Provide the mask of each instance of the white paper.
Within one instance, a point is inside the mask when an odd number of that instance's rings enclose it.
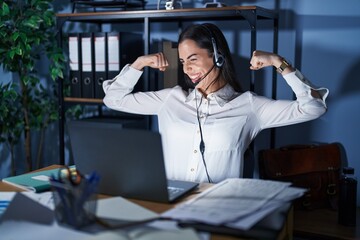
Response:
[[[150,228],[146,228],[144,227],[142,228],[138,228],[134,230],[129,232],[130,239],[143,240],[199,240],[199,238],[196,233],[193,229],[186,229],[166,230],[162,230]]]
[[[158,218],[159,214],[142,207],[125,199],[121,197],[114,197],[110,198],[101,199],[97,201],[97,209],[96,214],[98,217],[118,220],[135,221],[143,221]]]
[[[291,187],[287,187],[289,188],[286,188],[269,201],[257,211],[245,217],[236,220],[230,223],[226,224],[228,226],[234,228],[243,230],[247,230],[254,226],[260,219],[262,219],[267,216],[273,212],[277,209],[283,206],[285,202],[287,202],[291,201],[296,198],[301,197],[306,191],[306,189]]]
[[[10,202],[13,198],[15,196],[15,192],[0,192],[0,220],[2,215],[3,214],[10,203]]]
[[[53,210],[54,209],[54,205],[52,192],[47,192],[37,193],[29,191],[25,191],[27,192],[21,192],[21,194],[23,194],[28,197],[45,206]],[[3,213],[6,209],[17,192],[0,192],[0,218]]]
[[[133,239],[140,240],[200,240],[200,239],[195,230],[189,228],[185,229],[161,229],[151,228],[145,226],[139,227],[132,230],[126,231],[119,230],[117,231],[106,231],[95,234],[89,237],[89,235],[78,240],[99,240],[97,239],[106,240],[129,240]]]
[[[23,194],[39,203],[44,206],[52,210],[54,210],[54,203],[53,194],[51,191],[47,191],[47,192],[38,193],[32,192],[22,192],[22,194]]]
[[[290,183],[279,182],[275,181],[268,181],[256,179],[227,179],[222,182],[217,184],[204,192],[194,199],[180,205],[179,206],[164,213],[163,216],[177,219],[188,220],[193,220],[215,225],[218,225],[227,223],[248,215],[258,210],[271,199],[290,185]]]
[[[195,198],[184,203],[162,214],[162,216],[185,221],[196,221],[202,223],[214,225],[223,225],[234,228],[244,230],[248,230],[265,217],[279,208],[285,203],[299,197],[304,194],[304,189],[290,187],[291,183],[267,180],[255,179],[238,179],[228,179],[221,182],[208,189]]]
[[[87,233],[78,231],[72,229],[59,226],[55,223],[51,225],[46,225],[23,221],[7,221],[0,224],[0,231],[2,240],[11,240],[15,239],[28,240],[50,240],[48,239],[55,240],[76,240],[89,238],[91,235]]]
[[[256,224],[257,222],[276,210],[277,209],[281,207],[283,203],[281,202],[275,202],[269,201],[271,202],[266,203],[261,209],[253,213],[242,218],[236,220],[232,222],[226,224],[226,226],[242,230],[248,230]]]

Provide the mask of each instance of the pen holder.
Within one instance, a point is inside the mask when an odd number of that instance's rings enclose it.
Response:
[[[52,185],[55,209],[55,217],[58,223],[74,228],[78,229],[91,224],[95,222],[97,216],[95,216],[97,204],[95,192],[99,181],[99,177],[95,172],[89,177],[82,177],[81,181],[77,185],[70,181],[66,181],[53,178],[50,181]]]

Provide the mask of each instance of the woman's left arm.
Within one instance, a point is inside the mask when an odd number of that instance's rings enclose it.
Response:
[[[290,64],[282,57],[276,54],[262,51],[255,50],[253,53],[252,57],[250,61],[250,69],[254,70],[258,70],[265,67],[270,66],[275,67],[280,74],[286,79],[291,87],[294,87],[291,85],[300,85],[295,83],[289,83],[289,82],[286,76],[290,73],[298,72],[296,74],[301,82],[307,86],[302,86],[302,90],[306,90],[306,89],[308,85],[310,95],[314,98],[322,99],[324,101],[328,94],[328,90],[324,88],[317,88],[313,85],[299,72]],[[295,94],[301,89],[301,87],[297,86],[294,90]]]
[[[260,117],[263,126],[268,127],[278,126],[311,120],[319,117],[327,111],[327,107],[325,101],[328,95],[329,91],[328,89],[314,86],[302,73],[293,67],[283,58],[277,54],[260,51],[254,51],[250,63],[251,64],[250,69],[257,70],[269,66],[275,67],[292,89],[296,96],[296,101],[282,100],[270,101],[272,102],[264,101],[257,102],[255,107],[263,113]]]

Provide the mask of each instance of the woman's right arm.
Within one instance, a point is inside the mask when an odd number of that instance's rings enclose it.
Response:
[[[167,66],[169,65],[165,55],[161,52],[153,54],[147,55],[146,55],[138,57],[135,62],[131,64],[132,67],[138,70],[142,70],[145,67],[150,67],[155,69],[159,69],[161,71],[165,71]]]
[[[167,63],[166,59],[164,59],[162,54],[158,53],[139,57],[133,64],[125,66],[115,78],[111,80],[107,80],[103,82],[103,88],[105,95],[103,101],[106,106],[112,109],[125,112],[140,114],[156,114],[159,110],[164,99],[168,95],[169,89],[155,92],[145,92],[131,93],[134,87],[142,74],[142,69],[147,66],[157,68],[162,71],[166,69]]]

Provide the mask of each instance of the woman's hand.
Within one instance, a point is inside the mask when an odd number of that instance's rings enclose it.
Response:
[[[250,69],[252,70],[256,70],[269,66],[273,66],[277,68],[281,65],[282,59],[279,55],[272,53],[261,51],[256,50],[255,52],[254,50],[252,57],[250,61]]]
[[[169,65],[167,60],[165,56],[162,52],[158,52],[160,53],[156,53],[148,55],[141,56],[136,59],[131,65],[134,68],[138,70],[142,70],[143,68],[147,66],[153,68],[158,69],[161,71],[165,71],[167,66]]]
[[[250,61],[250,69],[253,70],[258,70],[265,67],[269,66],[273,66],[277,69],[281,66],[284,59],[280,56],[274,53],[272,53],[256,50],[255,52],[254,50],[252,57]],[[290,65],[280,74],[284,75],[291,72],[295,71],[295,69]]]

